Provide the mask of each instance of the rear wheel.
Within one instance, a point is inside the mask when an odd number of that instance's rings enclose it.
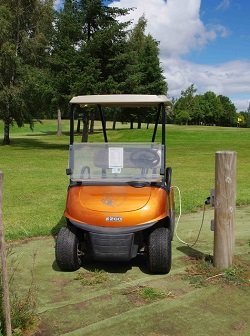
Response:
[[[79,240],[76,234],[73,232],[67,227],[62,227],[64,228],[61,228],[58,234],[56,242],[55,253],[56,261],[59,267],[62,271],[74,271],[80,268],[81,264],[80,254],[79,247]]]
[[[149,237],[148,246],[148,251],[149,269],[151,273],[166,274],[170,272],[171,266],[171,258],[172,260],[171,251],[171,232],[169,228],[165,227],[158,227],[154,231],[150,233]]]

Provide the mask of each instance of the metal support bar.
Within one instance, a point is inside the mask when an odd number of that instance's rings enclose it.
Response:
[[[75,106],[73,103],[70,107],[70,145],[72,145],[74,141],[74,118]]]
[[[108,142],[107,138],[106,127],[103,113],[102,109],[100,105],[98,105],[98,109],[100,114],[102,125],[104,140],[106,144]]]
[[[155,139],[157,131],[159,121],[161,109],[161,105],[159,105],[156,117],[156,120],[153,133],[152,139],[152,143],[156,142],[155,141]]]
[[[164,104],[161,104],[160,107],[161,107],[162,115],[162,144],[164,153],[163,158],[164,169],[164,173],[165,175],[166,167],[166,143],[165,145],[166,137],[166,115],[165,108]]]

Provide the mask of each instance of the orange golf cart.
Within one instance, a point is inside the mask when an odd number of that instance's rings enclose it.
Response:
[[[70,178],[64,215],[68,224],[60,230],[57,237],[55,253],[58,266],[62,271],[73,271],[79,269],[85,257],[95,260],[127,262],[141,253],[147,256],[149,271],[153,273],[169,273],[171,266],[171,244],[174,228],[174,196],[171,187],[171,168],[166,168],[166,107],[171,104],[165,96],[147,95],[88,95],[71,98],[70,121],[69,165],[67,172]],[[155,112],[155,123],[150,142],[108,142],[105,119],[105,108],[132,108],[134,113],[141,108],[149,108]],[[74,143],[74,125],[79,109],[87,106],[97,108],[100,114],[104,139],[104,143]],[[155,141],[158,128],[161,132],[160,142]]]

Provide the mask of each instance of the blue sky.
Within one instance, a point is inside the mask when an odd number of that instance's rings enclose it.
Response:
[[[225,29],[225,36],[217,39],[198,52],[192,52],[187,57],[189,60],[206,64],[213,64],[231,61],[237,59],[248,60],[250,53],[250,32],[249,28],[250,20],[249,13],[250,15],[250,1],[246,0],[226,1],[211,0],[207,1],[201,1],[200,16],[205,25],[209,26],[209,25],[213,26],[217,24],[222,25]]]
[[[250,0],[125,0],[114,0],[109,3],[114,6],[135,8],[128,18],[136,23],[140,16],[144,15],[148,21],[147,32],[160,42],[160,55],[162,66],[169,85],[168,93],[170,97],[178,97],[183,89],[194,83],[199,93],[211,90],[218,94],[226,95],[231,99],[239,110],[247,110],[250,99]]]

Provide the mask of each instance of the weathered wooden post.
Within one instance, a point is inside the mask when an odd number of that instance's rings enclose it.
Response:
[[[214,239],[214,266],[222,269],[230,267],[233,262],[234,247],[235,241],[235,236],[234,232],[235,228],[235,219],[236,197],[236,163],[237,153],[230,151],[216,151],[215,168],[215,196]]]
[[[3,192],[3,174],[0,170],[0,250],[1,254],[2,276],[2,285],[3,293],[2,308],[4,313],[5,323],[5,327],[6,335],[8,336],[12,336],[11,320],[10,307],[9,292],[8,275],[7,268],[6,251],[4,233],[3,218],[2,214]]]

